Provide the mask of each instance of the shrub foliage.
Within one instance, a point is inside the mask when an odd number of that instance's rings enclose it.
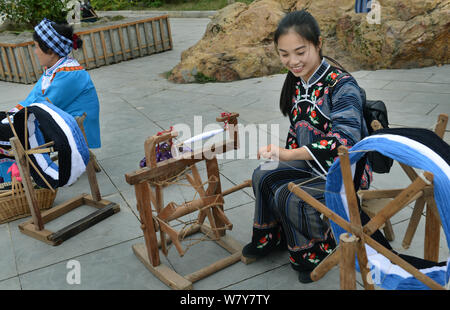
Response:
[[[5,16],[7,20],[16,25],[36,26],[44,17],[59,23],[66,21],[66,16],[70,10],[67,6],[69,0],[0,0],[0,14]]]

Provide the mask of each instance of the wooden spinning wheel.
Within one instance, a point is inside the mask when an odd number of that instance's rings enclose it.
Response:
[[[179,157],[173,158],[157,163],[155,152],[157,146],[161,143],[176,137],[177,133],[171,132],[153,136],[148,138],[145,143],[145,150],[147,167],[125,175],[126,180],[130,185],[134,185],[137,202],[137,206],[140,216],[145,243],[133,245],[133,252],[153,274],[170,287],[176,289],[192,289],[192,283],[241,260],[242,245],[232,238],[226,235],[226,230],[231,230],[233,225],[224,213],[224,196],[251,185],[251,181],[248,181],[222,192],[218,163],[215,155],[238,149],[238,141],[237,112],[232,114],[215,119],[219,122],[228,121],[229,141],[207,148],[183,154]],[[221,246],[229,252],[229,256],[184,277],[160,262],[159,250],[167,256],[169,243],[173,244],[181,257],[186,253],[180,241],[185,237],[200,232]],[[156,182],[169,175],[173,176],[173,171],[178,171],[187,167],[191,168],[191,173],[185,176],[200,198],[178,205],[173,202],[163,206],[163,185]],[[169,222],[198,211],[198,215],[195,224],[177,231],[171,226]],[[207,174],[206,190],[195,163],[200,162],[205,162]],[[208,218],[209,225],[204,222]],[[154,185],[153,189],[150,184]]]

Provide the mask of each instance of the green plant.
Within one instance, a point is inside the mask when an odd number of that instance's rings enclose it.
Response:
[[[146,4],[150,7],[161,7],[163,5],[163,1],[159,0],[145,0]]]
[[[68,8],[68,4],[69,0],[38,0],[40,1],[32,0],[2,0],[0,3],[0,13],[5,15],[6,19],[18,27],[23,26],[32,27],[37,24],[45,17],[55,22],[61,23],[62,22],[66,22],[66,17],[71,8]]]
[[[196,84],[197,83],[201,83],[200,84],[211,82],[216,82],[217,80],[215,78],[207,76],[200,72],[199,72],[194,76]]]
[[[104,11],[112,10],[119,10],[127,8],[129,8],[133,3],[138,1],[122,0],[91,0],[91,4],[95,10],[106,10]]]

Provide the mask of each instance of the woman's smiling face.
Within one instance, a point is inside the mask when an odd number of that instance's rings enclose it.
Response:
[[[320,51],[321,45],[321,38],[318,40],[320,41],[319,46],[314,46],[314,44],[306,40],[291,28],[288,32],[280,36],[277,43],[277,47],[280,58],[283,65],[297,77],[301,77],[306,83],[310,77],[321,63]]]

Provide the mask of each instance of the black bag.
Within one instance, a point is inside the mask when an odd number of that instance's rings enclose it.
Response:
[[[378,120],[383,128],[388,128],[389,123],[388,122],[387,110],[384,102],[379,100],[366,100],[366,94],[363,88],[359,87],[362,99],[363,109],[363,114],[370,136],[376,132],[371,126],[372,120]],[[370,164],[373,172],[379,173],[381,174],[389,172],[393,164],[393,159],[390,158],[376,151],[372,151],[367,153],[367,157]],[[330,100],[332,93],[334,87],[330,86],[329,90]],[[333,86],[337,84],[335,83]]]
[[[388,120],[387,110],[384,102],[379,100],[367,100],[365,90],[360,87],[363,105],[363,114],[367,127],[370,136],[376,131],[372,128],[371,123],[375,120],[379,121],[383,129],[384,128],[388,128],[389,123]],[[373,151],[367,153],[367,157],[372,167],[372,171],[381,174],[389,172],[393,164],[393,159],[385,156],[378,152]]]

